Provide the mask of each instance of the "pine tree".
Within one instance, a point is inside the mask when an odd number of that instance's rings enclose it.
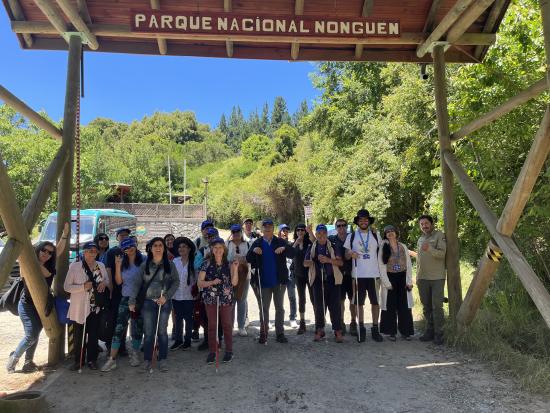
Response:
[[[291,124],[291,119],[288,111],[286,102],[284,98],[280,96],[277,96],[274,101],[272,114],[271,115],[271,122],[270,127],[271,131],[274,131],[284,124]]]
[[[300,105],[296,112],[293,115],[292,119],[293,125],[295,128],[299,128],[300,121],[306,116],[308,115],[309,111],[307,100],[303,100]]]
[[[268,134],[269,130],[269,122],[270,124],[269,115],[269,107],[267,103],[268,102],[266,102],[263,107],[262,114],[260,120],[260,133],[263,134]]]
[[[218,125],[218,129],[225,135],[227,136],[228,130],[229,130],[225,114],[222,114]]]
[[[262,134],[261,127],[260,118],[257,109],[255,109],[250,115],[248,121],[248,130],[250,134]]]

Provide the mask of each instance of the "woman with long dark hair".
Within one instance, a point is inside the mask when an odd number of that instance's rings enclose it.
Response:
[[[157,328],[157,319],[159,319],[158,328],[158,347],[159,351],[158,358],[158,369],[165,373],[168,369],[165,360],[167,358],[168,344],[167,326],[172,306],[171,300],[179,286],[179,279],[177,271],[173,263],[168,259],[167,250],[162,237],[156,237],[148,242],[147,260],[141,265],[138,287],[129,298],[129,311],[135,312],[136,298],[141,287],[146,288],[143,306],[140,310],[144,325],[144,350],[145,370],[150,371],[153,358],[155,335]],[[160,308],[160,318],[158,318],[159,306]]]
[[[307,287],[311,304],[313,301],[313,291],[308,280],[308,269],[304,265],[305,254],[315,238],[312,233],[312,229],[304,224],[299,224],[295,227],[294,234],[294,240],[293,247],[296,253],[291,266],[291,270],[296,286],[298,294],[298,307],[300,318],[299,327],[297,333],[299,335],[304,334],[306,330],[305,316],[306,296],[306,287]]]
[[[33,302],[30,292],[25,283],[18,306],[18,312],[24,329],[25,335],[15,350],[10,354],[6,368],[8,373],[13,373],[18,362],[21,356],[25,353],[25,360],[22,371],[26,373],[34,371],[37,367],[33,360],[37,346],[40,333],[43,327],[39,316]],[[63,232],[57,243],[58,248],[51,242],[47,241],[39,243],[35,248],[35,252],[39,262],[41,272],[45,279],[49,289],[51,286],[55,273],[56,258],[59,252],[64,250],[67,240],[67,234],[70,227],[66,223]],[[24,283],[25,274],[21,274]]]
[[[105,264],[105,263],[107,256],[107,251],[108,251],[110,247],[109,242],[109,236],[105,233],[99,233],[93,239],[94,243],[98,246],[98,254],[97,261],[101,262]]]
[[[175,257],[173,261],[179,277],[180,284],[172,299],[172,303],[175,315],[174,320],[175,328],[174,335],[175,340],[170,349],[175,350],[181,347],[184,351],[191,347],[191,339],[193,327],[193,312],[195,301],[193,294],[196,285],[197,279],[193,264],[195,256],[195,245],[188,237],[177,237],[174,242],[174,247]],[[183,333],[183,323],[185,320],[185,337]]]
[[[389,340],[396,341],[396,334],[398,330],[406,341],[414,334],[414,328],[412,314],[412,308],[414,303],[412,293],[412,266],[408,248],[398,241],[398,232],[394,226],[389,225],[384,228],[383,242],[379,252],[379,264],[381,279],[381,317],[380,332],[389,335]]]
[[[117,285],[121,286],[122,297],[117,309],[114,309],[117,313],[116,323],[112,340],[110,356],[100,371],[106,372],[117,368],[116,360],[122,342],[125,338],[125,331],[128,325],[128,321],[131,319],[132,352],[130,354],[130,366],[135,367],[140,365],[139,352],[143,334],[143,319],[136,314],[129,311],[129,301],[130,297],[140,282],[140,268],[144,257],[139,253],[135,240],[128,238],[121,242],[120,247],[124,254],[123,256],[117,255],[115,258],[115,281]]]
[[[164,236],[164,243],[166,247],[168,259],[171,260],[169,261],[173,260],[176,255],[176,250],[175,252],[174,245],[175,237],[173,234],[169,233]]]

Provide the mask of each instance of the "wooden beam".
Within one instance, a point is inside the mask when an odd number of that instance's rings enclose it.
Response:
[[[449,298],[449,313],[451,320],[455,318],[462,303],[462,296],[460,272],[458,230],[456,214],[456,204],[452,174],[449,168],[443,160],[443,152],[451,150],[451,145],[449,129],[449,117],[447,105],[447,83],[445,65],[444,46],[438,45],[433,49],[434,69],[434,86],[436,109],[437,124],[440,148],[444,223],[447,246],[445,261],[447,270],[447,286]]]
[[[427,53],[434,43],[440,40],[454,23],[457,21],[462,14],[475,0],[458,0],[455,4],[424,42],[417,47],[417,57],[423,57]]]
[[[167,54],[167,42],[165,38],[160,36],[161,35],[156,35],[159,52],[162,56]],[[152,10],[160,10],[160,0],[152,0],[150,1],[151,5]]]
[[[508,236],[501,234],[497,229],[497,219],[495,215],[491,210],[479,190],[470,178],[454,154],[448,151],[444,151],[444,160],[450,168],[454,175],[490,233],[507,258],[512,268],[519,278],[546,322],[550,328],[550,295],[541,281],[533,270],[512,239]]]
[[[299,56],[300,47],[300,43],[296,41],[295,41],[291,43],[291,56],[292,60],[297,60]],[[295,13],[294,13],[296,16],[303,15],[304,7],[304,0],[295,0]]]
[[[423,33],[429,33],[432,31],[437,15],[437,13],[439,9],[442,2],[442,0],[433,0],[430,9],[426,18],[423,30]]]
[[[373,5],[373,0],[364,0],[362,10],[361,16],[363,17],[367,17],[371,14]],[[364,45],[360,43],[356,43],[355,48],[355,58],[357,59],[361,59],[362,55],[363,55]]]
[[[10,92],[7,89],[0,85],[0,99],[4,101],[9,106],[19,113],[26,117],[34,124],[45,131],[51,136],[56,139],[61,140],[62,134],[61,129],[39,114]]]
[[[493,5],[484,26],[483,31],[485,33],[489,33],[494,32],[497,24],[498,19],[503,9],[507,4],[509,0],[496,0]],[[478,45],[475,50],[474,55],[479,61],[486,49],[486,46]]]
[[[39,7],[42,12],[56,30],[58,34],[62,35],[68,31],[68,26],[65,21],[62,17],[57,11],[54,7],[51,0],[34,0],[35,4]],[[67,42],[69,40],[65,39]]]
[[[55,0],[64,13],[68,18],[72,25],[81,33],[85,36],[87,40],[87,44],[91,49],[96,50],[98,49],[99,45],[98,41],[96,37],[91,31],[80,15],[76,7],[68,0]]]
[[[446,40],[451,43],[452,43],[462,36],[471,26],[485,11],[495,0],[478,0],[467,9],[460,17],[451,28],[448,33]]]
[[[368,45],[418,45],[424,41],[425,35],[420,33],[403,32],[400,38],[373,38],[369,37],[345,38],[328,38],[321,36],[300,36],[284,37],[268,35],[250,36],[236,34],[228,35],[211,35],[187,33],[163,33],[163,37],[169,39],[203,41],[231,41],[265,43],[286,43],[290,40],[294,42],[320,45],[327,44],[348,45],[352,43]],[[129,25],[109,24],[93,24],[89,26],[93,33],[98,36],[139,39],[152,39],[158,36],[152,33],[132,33]],[[11,21],[12,31],[19,34],[24,33],[50,35],[57,34],[56,29],[48,22],[27,22]],[[496,34],[465,33],[455,44],[460,45],[476,45],[481,44],[490,45],[496,41]]]
[[[81,17],[86,24],[92,24],[92,20],[88,9],[86,0],[77,0],[77,6],[78,12]]]
[[[487,113],[472,121],[450,136],[453,142],[469,135],[492,122],[507,114],[519,106],[538,96],[549,88],[545,77],[528,88]]]
[[[26,19],[24,13],[18,0],[8,0],[8,4],[15,20],[20,21],[25,21]],[[28,34],[23,34],[23,38],[25,43],[28,48],[32,47],[33,42],[32,35]]]
[[[229,57],[233,57],[234,48],[233,47],[233,42],[227,39],[226,44],[226,48],[227,56]],[[232,10],[232,1],[230,0],[224,0],[224,11],[229,14]]]

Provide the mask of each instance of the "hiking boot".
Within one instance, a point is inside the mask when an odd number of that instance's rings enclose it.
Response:
[[[343,343],[344,341],[344,340],[343,336],[342,331],[338,330],[334,332],[335,336],[335,339],[336,343]]]
[[[101,368],[101,372],[108,372],[112,370],[116,369],[117,365],[116,363],[116,359],[114,359],[111,357],[109,357],[106,362]]]
[[[197,347],[199,351],[201,351],[208,350],[209,346],[208,344],[208,340],[206,339]]]
[[[181,347],[184,351],[189,349],[190,347],[191,349],[191,342],[190,340],[186,340],[186,342],[185,340]]]
[[[383,341],[383,337],[381,336],[379,332],[378,325],[375,325],[371,327],[371,335],[373,340],[377,342],[381,342]]]
[[[409,335],[402,335],[402,338],[406,341],[411,341],[412,339],[413,338]]]
[[[304,320],[301,320],[299,324],[299,327],[297,331],[297,334],[300,335],[304,334],[306,331],[306,324]]]
[[[30,373],[38,370],[38,369],[37,365],[32,361],[34,360],[25,360],[22,370],[23,373]]]
[[[199,341],[200,339],[199,332],[198,330],[194,330],[191,337],[193,341]]]
[[[342,328],[341,332],[342,336],[345,336],[347,334],[347,330],[346,325],[342,320],[341,323]]]
[[[151,370],[152,366],[152,364],[150,360],[146,360],[143,366],[143,369],[147,372],[149,372]]]
[[[89,361],[87,364],[89,369],[92,370],[98,370],[97,362],[95,361]]]
[[[76,371],[80,370],[80,366],[79,363],[75,362],[68,368],[71,371]]]
[[[265,333],[261,332],[259,338],[258,343],[261,344],[266,344],[267,340],[267,335]]]
[[[350,324],[349,331],[351,336],[356,336],[358,335],[357,330],[357,323],[354,321],[353,320]]]
[[[231,352],[226,352],[224,355],[223,359],[223,363],[230,363],[232,361],[233,357],[233,353]]]
[[[358,332],[359,338],[359,342],[365,342],[366,340],[366,329],[364,326],[360,326]]]
[[[288,343],[288,340],[285,335],[281,333],[276,336],[276,341],[279,343]]]
[[[132,367],[136,367],[140,365],[141,363],[139,355],[137,351],[133,351],[130,356],[130,364]]]
[[[168,370],[168,366],[166,360],[159,360],[158,364],[158,368],[160,372],[167,372]]]
[[[6,367],[8,373],[11,374],[15,372],[15,368],[19,360],[19,358],[17,358],[14,356],[14,352],[12,352],[9,357]]]
[[[246,329],[244,328],[242,328],[238,330],[238,335],[242,337],[246,337],[248,334]]]
[[[171,351],[176,350],[183,346],[183,341],[179,340],[176,340],[172,345],[170,348]]]
[[[433,331],[428,330],[426,331],[425,331],[423,335],[419,337],[419,340],[422,342],[426,342],[431,341],[434,339],[434,335]]]
[[[212,364],[215,363],[216,359],[216,354],[214,353],[209,353],[206,359],[206,363],[208,364]]]
[[[317,330],[314,337],[313,341],[317,342],[321,341],[321,339],[325,337],[325,333],[324,329],[317,329]]]
[[[433,341],[435,345],[443,345],[444,343],[444,339],[442,334],[437,334],[436,336],[435,334]]]

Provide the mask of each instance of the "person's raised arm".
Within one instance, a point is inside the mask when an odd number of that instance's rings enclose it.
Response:
[[[58,241],[57,239],[56,250],[56,256],[59,257],[62,253],[62,252],[65,248],[67,243],[67,239],[69,230],[69,223],[65,223],[63,231]]]

